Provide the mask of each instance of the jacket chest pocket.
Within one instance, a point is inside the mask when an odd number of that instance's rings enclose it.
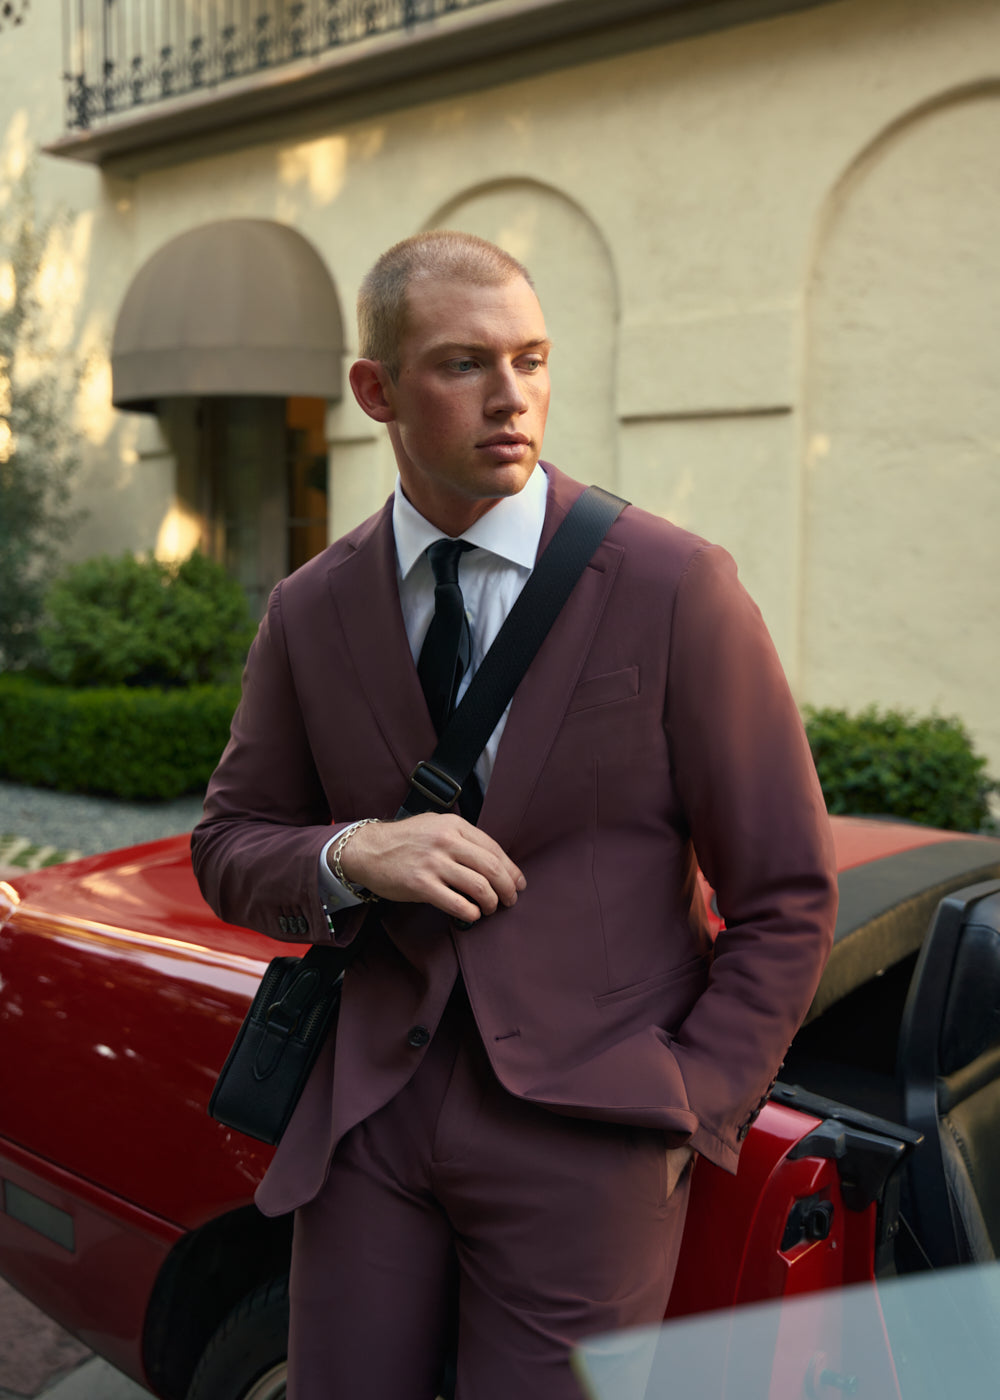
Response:
[[[575,689],[566,712],[568,716],[584,710],[610,705],[636,698],[639,694],[639,668],[637,664],[584,680]]]

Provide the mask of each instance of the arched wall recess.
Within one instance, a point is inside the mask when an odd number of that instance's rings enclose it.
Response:
[[[543,455],[571,475],[613,489],[616,483],[617,429],[614,406],[618,323],[618,294],[612,261],[606,242],[589,215],[573,201],[550,186],[530,180],[510,179],[484,184],[461,193],[437,210],[426,223],[427,228],[449,227],[476,234],[498,244],[528,267],[542,304],[553,349],[551,368],[553,394]]]
[[[997,617],[1000,612],[1000,553],[996,546],[1000,507],[1000,240],[1000,191],[995,154],[1000,147],[1000,85],[992,84],[943,95],[898,120],[859,155],[831,193],[819,227],[808,284],[803,505],[802,690],[809,701],[859,706],[870,702],[962,715],[997,770],[1000,765],[1000,719],[993,699],[1000,676]]]

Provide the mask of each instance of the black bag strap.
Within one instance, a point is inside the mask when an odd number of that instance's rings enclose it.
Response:
[[[396,820],[433,810],[450,811],[521,680],[595,550],[628,502],[592,485],[577,498],[541,556],[443,732],[430,760],[419,762],[410,777],[410,791],[396,814]]]

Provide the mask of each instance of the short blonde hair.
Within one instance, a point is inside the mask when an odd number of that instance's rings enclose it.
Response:
[[[377,360],[384,364],[393,380],[397,379],[400,367],[399,354],[406,323],[408,286],[417,278],[446,278],[479,286],[498,286],[521,277],[532,287],[532,279],[524,266],[496,245],[474,235],[452,230],[433,230],[412,236],[397,243],[381,255],[362,282],[357,303],[360,354],[363,358]]]

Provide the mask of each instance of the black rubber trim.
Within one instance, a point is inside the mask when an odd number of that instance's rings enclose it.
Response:
[[[778,1080],[769,1093],[770,1101],[813,1116],[822,1122],[831,1120],[867,1132],[886,1136],[915,1147],[922,1139],[921,1133],[900,1123],[865,1111],[841,1101],[817,1094],[798,1085]]]

